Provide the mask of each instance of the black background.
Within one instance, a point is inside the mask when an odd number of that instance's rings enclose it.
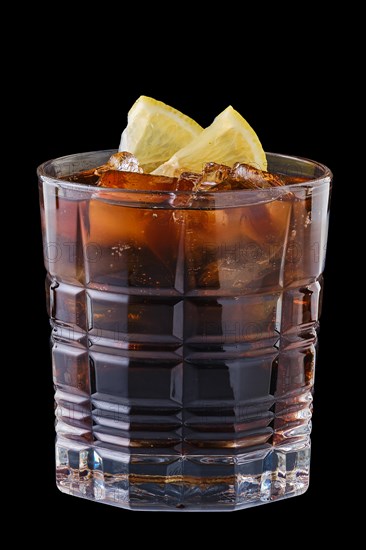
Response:
[[[343,162],[336,119],[338,115],[336,82],[341,66],[334,69],[337,54],[332,44],[315,36],[310,45],[302,40],[315,25],[310,18],[299,32],[286,28],[267,36],[264,45],[261,38],[248,39],[243,31],[243,24],[225,38],[220,32],[223,22],[217,20],[214,27],[176,29],[168,34],[162,26],[147,35],[138,33],[132,40],[114,30],[114,50],[102,39],[96,40],[86,33],[80,38],[74,26],[62,41],[72,40],[71,51],[66,51],[58,33],[36,38],[29,60],[34,68],[29,84],[34,98],[23,103],[21,135],[25,132],[28,145],[21,156],[27,172],[23,191],[29,195],[23,200],[22,227],[26,228],[20,272],[27,283],[20,296],[27,309],[27,354],[31,354],[30,366],[24,365],[27,420],[28,458],[20,458],[32,464],[29,484],[25,491],[27,503],[31,507],[33,490],[40,497],[37,512],[40,518],[51,508],[56,518],[64,519],[66,525],[76,522],[83,531],[87,525],[106,530],[113,525],[127,528],[130,512],[60,494],[54,484],[54,446],[53,393],[49,352],[49,326],[45,310],[43,265],[36,174],[36,166],[47,159],[77,152],[117,147],[129,108],[142,93],[170,104],[195,119],[203,126],[210,124],[215,116],[231,103],[257,131],[265,150],[308,157],[327,164],[335,175],[320,338],[320,350],[315,393],[311,482],[308,492],[300,497],[223,516],[229,527],[228,543],[243,526],[249,532],[254,524],[263,525],[263,531],[256,529],[258,536],[267,535],[264,540],[287,538],[293,533],[310,531],[310,526],[326,528],[332,524],[340,489],[339,470],[342,459],[338,444],[340,436],[337,421],[340,385],[346,392],[338,364],[340,351],[339,330],[340,308],[338,286],[340,269],[349,250],[340,247],[344,216],[349,210],[341,194]],[[192,514],[169,514],[168,520],[189,533]],[[217,515],[199,514],[203,532],[215,531],[220,520]],[[162,533],[167,515],[151,514],[157,535]],[[321,502],[328,514],[312,512]],[[148,515],[140,512],[141,526]],[[142,44],[141,54],[134,50]]]

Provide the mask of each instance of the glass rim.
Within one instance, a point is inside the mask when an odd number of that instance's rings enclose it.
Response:
[[[145,190],[139,189],[99,187],[82,183],[72,182],[47,174],[47,169],[53,162],[87,154],[91,155],[104,152],[112,154],[118,150],[114,149],[106,149],[72,154],[47,160],[37,167],[37,173],[38,177],[51,183],[52,182],[64,188],[68,188],[71,190],[89,192],[95,193],[96,189],[104,192],[102,193],[113,193],[116,197],[116,193],[120,193],[122,198],[124,194],[143,195],[167,195],[188,196],[192,195],[192,191],[170,190]],[[288,192],[295,188],[306,187],[316,187],[325,181],[330,182],[333,178],[333,173],[326,165],[308,158],[295,155],[290,155],[277,153],[265,152],[267,158],[272,157],[279,158],[285,161],[298,161],[299,163],[310,164],[322,172],[318,177],[310,178],[303,182],[293,183],[276,187],[235,190],[230,190],[211,193],[209,190],[205,191],[197,191],[193,193],[197,196],[226,196],[233,193],[237,196],[243,194],[247,195],[260,192],[264,194],[273,192],[274,190]]]

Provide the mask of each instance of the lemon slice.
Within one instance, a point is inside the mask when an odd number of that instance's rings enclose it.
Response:
[[[154,174],[168,176],[176,176],[184,171],[201,172],[205,163],[215,161],[213,162],[231,166],[236,162],[243,162],[261,170],[267,170],[267,163],[265,153],[255,132],[242,116],[230,106],[216,117],[213,123],[185,146],[174,154],[171,158],[152,172]]]
[[[166,161],[180,149],[185,146],[202,132],[203,128],[193,120],[179,111],[161,102],[146,96],[140,96],[128,113],[128,124],[122,134],[119,151],[128,151],[136,156],[145,173],[150,172]]]

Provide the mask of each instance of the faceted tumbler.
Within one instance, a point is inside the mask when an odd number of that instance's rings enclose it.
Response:
[[[49,314],[52,330],[52,357],[56,407],[56,464],[58,488],[63,492],[112,505],[136,510],[229,511],[302,494],[308,487],[309,479],[312,397],[328,219],[331,173],[325,166],[309,160],[272,154],[267,154],[269,171],[289,176],[289,185],[274,188],[197,193],[178,191],[151,191],[101,188],[67,181],[68,175],[103,164],[114,151],[101,151],[74,155],[46,162],[38,169],[40,191]]]

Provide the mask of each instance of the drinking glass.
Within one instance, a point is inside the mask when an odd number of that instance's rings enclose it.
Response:
[[[310,160],[268,153],[268,171],[291,177],[291,184],[274,188],[198,193],[176,191],[109,189],[67,181],[69,175],[101,165],[115,152],[111,150],[77,154],[49,161],[38,167],[48,302],[52,334],[52,358],[56,406],[56,464],[58,488],[63,492],[112,505],[139,510],[235,510],[304,493],[309,483],[312,398],[332,174],[327,167]]]

